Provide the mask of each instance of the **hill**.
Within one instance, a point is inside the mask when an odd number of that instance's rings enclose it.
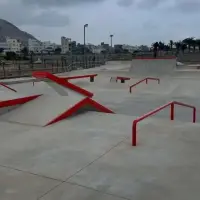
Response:
[[[20,40],[25,43],[27,43],[29,38],[33,39],[37,39],[35,37],[28,33],[21,30],[17,27],[11,23],[3,19],[0,19],[0,42],[5,41],[6,36],[10,37],[11,38],[15,38]]]

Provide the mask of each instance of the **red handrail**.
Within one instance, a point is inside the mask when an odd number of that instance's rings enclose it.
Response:
[[[175,101],[171,101],[173,102],[170,102],[152,111],[151,111],[144,115],[138,118],[133,121],[132,130],[132,146],[136,146],[136,142],[137,140],[136,136],[137,128],[137,123],[143,120],[148,117],[153,115],[167,107],[170,106],[171,110],[170,108],[170,119],[173,120],[174,120],[174,105],[178,105],[188,107],[193,109],[193,118],[192,122],[195,123],[196,121],[196,108],[197,107],[193,106],[183,103]]]
[[[145,81],[146,81],[146,84],[148,84],[148,80],[154,80],[158,81],[158,84],[160,84],[160,79],[158,78],[147,77],[143,79],[132,85],[131,85],[129,89],[130,93],[132,92],[132,88],[141,83]]]

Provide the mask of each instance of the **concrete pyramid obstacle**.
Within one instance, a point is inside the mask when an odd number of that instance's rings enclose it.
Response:
[[[62,95],[36,95],[31,98],[35,100],[29,102],[24,100],[23,102],[26,103],[8,112],[1,115],[0,119],[11,122],[31,125],[42,126],[46,126],[50,125],[67,118],[86,111],[94,111],[108,113],[112,113],[114,112],[100,104],[94,100],[90,98],[93,94],[83,89],[56,76],[49,73],[43,72],[35,72],[32,76],[42,79],[48,79],[52,82],[54,82],[57,86],[53,88],[58,91]],[[8,104],[4,103],[1,107],[8,105],[15,105],[17,101],[22,102],[18,99],[13,100],[8,100],[15,103]],[[66,88],[71,93],[68,93],[62,88]]]

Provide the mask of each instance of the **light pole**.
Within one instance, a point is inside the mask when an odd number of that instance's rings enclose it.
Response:
[[[85,41],[86,39],[85,37],[86,33],[85,35],[86,29],[88,26],[88,24],[85,24],[84,27],[84,55],[85,53]]]
[[[112,39],[114,35],[112,34],[110,35],[111,43],[111,48],[112,46]]]

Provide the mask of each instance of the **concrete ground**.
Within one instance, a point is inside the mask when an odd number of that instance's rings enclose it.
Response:
[[[135,87],[130,95],[129,86],[137,82],[140,78],[129,73],[130,63],[126,62],[112,62],[107,65],[98,68],[72,72],[66,75],[94,73],[99,74],[94,83],[90,83],[89,80],[72,80],[76,84],[94,93],[94,99],[113,110],[117,114],[109,114],[93,112],[84,113],[62,121],[54,125],[46,127],[37,126],[33,124],[24,124],[17,122],[10,122],[2,116],[0,120],[0,200],[106,200],[153,200],[157,199],[162,200],[195,200],[199,198],[200,190],[200,158],[199,154],[200,148],[200,125],[199,110],[197,110],[197,124],[192,124],[192,109],[177,106],[175,112],[175,121],[169,121],[169,109],[166,109],[158,114],[139,123],[138,128],[138,142],[136,147],[131,146],[132,123],[134,119],[170,101],[175,100],[190,104],[200,108],[200,104],[198,100],[200,96],[199,81],[197,72],[193,75],[186,73],[179,72],[171,76],[162,76],[160,85],[151,80],[148,85],[144,83]],[[7,93],[5,89],[1,88],[0,99],[7,99],[11,96],[40,93],[55,96],[56,92],[45,83],[41,82],[35,83],[34,87],[31,82],[11,85],[17,90],[18,94]],[[120,83],[109,83],[110,77],[119,75],[133,77],[124,84]],[[25,117],[29,118],[22,106]],[[60,106],[59,102],[54,106]]]

